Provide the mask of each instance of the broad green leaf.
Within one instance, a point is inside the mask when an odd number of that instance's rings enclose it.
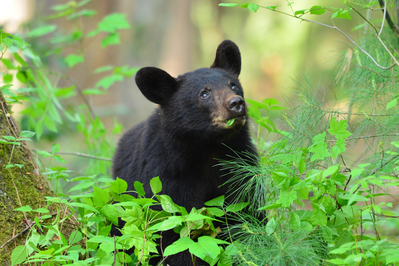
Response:
[[[110,204],[106,204],[102,206],[100,210],[100,213],[113,223],[113,224],[117,226],[118,224],[118,212],[116,209],[115,205]]]
[[[189,251],[196,256],[208,262],[209,262],[209,258],[214,259],[219,255],[220,251],[220,250],[217,245],[218,244],[220,240],[207,236],[202,236],[198,238],[198,242],[191,243],[189,247]]]
[[[327,224],[327,217],[325,211],[318,206],[317,204],[313,203],[311,203],[313,207],[313,211],[312,213],[311,220],[310,220],[313,226],[319,226],[317,225],[326,226]]]
[[[154,230],[161,231],[166,231],[176,227],[177,226],[181,225],[181,224],[183,221],[183,217],[181,216],[170,216],[165,220],[160,223],[156,224],[148,229],[150,231]]]
[[[225,215],[224,211],[218,208],[210,207],[207,208],[208,213],[212,214],[210,215],[219,216],[217,217],[223,216]]]
[[[302,174],[306,171],[306,163],[304,159],[300,159],[298,167],[298,171]]]
[[[68,205],[72,206],[86,209],[96,213],[99,213],[99,211],[95,208],[94,207],[84,203],[76,202],[70,202],[72,203],[68,203]]]
[[[101,41],[101,47],[104,48],[110,45],[115,45],[120,43],[120,41],[119,34],[115,32],[110,34]]]
[[[259,5],[250,3],[244,3],[246,4],[241,4],[240,7],[249,9],[250,10],[256,13],[259,8]]]
[[[73,54],[69,54],[71,55],[66,56],[64,60],[68,66],[70,68],[71,68],[77,64],[80,63],[84,62],[84,57],[79,55]]]
[[[6,74],[3,76],[3,80],[5,84],[10,83],[12,83],[13,77],[13,75],[11,74]]]
[[[30,138],[34,136],[35,134],[35,132],[29,131],[23,131],[21,132],[19,137],[24,138]]]
[[[57,161],[58,162],[62,163],[66,163],[66,161],[60,156],[55,154],[54,156],[53,154],[53,159]]]
[[[292,190],[289,192],[285,190],[284,190],[280,192],[279,199],[275,202],[281,204],[282,207],[287,207],[291,206],[292,203],[297,199],[297,195],[296,191]]]
[[[138,195],[143,197],[146,194],[144,189],[143,184],[138,181],[135,181],[134,184],[135,191],[139,194]]]
[[[16,76],[17,80],[24,84],[28,83],[27,82],[27,78],[26,73],[25,71],[21,71],[17,72]]]
[[[239,202],[241,203],[232,204],[228,206],[227,205],[226,212],[238,212],[245,208],[245,207],[249,205],[249,202]]]
[[[120,29],[126,29],[130,28],[130,26],[126,19],[126,15],[125,14],[117,13],[113,13],[109,15],[104,17],[102,21],[98,23],[98,29],[101,31],[112,33]]]
[[[180,212],[180,209],[178,205],[174,203],[170,197],[171,196],[165,195],[157,195],[157,198],[160,202],[163,210],[167,211],[165,212],[173,213]]]
[[[276,222],[274,218],[272,218],[267,222],[266,227],[266,233],[269,235],[273,234],[275,231],[277,226]]]
[[[308,11],[308,9],[302,9],[304,10],[299,10],[295,11],[294,15],[296,16],[300,15],[305,14],[306,11]]]
[[[12,265],[20,264],[20,263],[24,262],[28,255],[28,250],[26,246],[19,245],[21,246],[17,246],[12,252],[11,257],[11,261]]]
[[[334,174],[338,172],[340,168],[340,165],[335,165],[331,166],[325,170],[323,172],[322,178],[325,178]]]
[[[301,227],[301,223],[300,218],[295,212],[291,211],[290,214],[290,219],[289,224],[291,228],[291,229],[296,230],[300,229]]]
[[[39,27],[38,27],[28,32],[25,36],[28,37],[32,37],[34,38],[42,36],[50,33],[56,30],[57,28],[57,26],[55,25],[44,25]]]
[[[224,202],[224,198],[225,196],[223,195],[208,201],[203,204],[206,206],[214,206],[223,207]]]
[[[103,78],[99,81],[97,82],[96,87],[96,88],[100,87],[104,87],[102,88],[107,89],[117,81],[123,81],[124,77],[121,75],[115,75],[115,74]]]
[[[8,70],[12,70],[16,68],[15,67],[12,61],[8,59],[4,58],[1,59],[1,60]]]
[[[194,241],[188,237],[183,237],[172,243],[171,245],[167,246],[165,250],[163,255],[166,256],[176,254],[185,250],[188,249],[191,244],[195,242]]]
[[[28,212],[34,210],[28,205],[18,208],[14,209],[16,211]]]
[[[231,119],[226,121],[226,126],[229,127],[233,125],[235,121],[235,118]]]
[[[97,14],[98,13],[94,10],[82,9],[84,10],[81,10],[77,12],[72,13],[71,15],[66,18],[69,20],[71,20],[82,16],[87,17],[91,17]]]
[[[335,118],[336,117],[332,117],[330,124],[330,129],[328,129],[328,132],[332,135],[336,137],[337,139],[341,138],[344,139],[352,135],[353,134],[346,130],[347,126],[348,126],[347,121],[348,120],[340,120],[338,123]]]
[[[111,182],[110,189],[111,191],[116,193],[119,194],[126,192],[128,186],[126,181],[117,177],[115,181],[112,184]]]
[[[310,14],[319,15],[323,14],[325,12],[325,8],[324,8],[320,6],[314,6],[310,8]]]
[[[105,204],[109,201],[110,197],[109,198],[109,193],[105,190],[96,186],[92,187],[94,188],[93,194],[94,194],[93,200],[94,206],[99,207],[103,206]]]
[[[106,92],[102,90],[96,89],[85,89],[84,91],[83,89],[83,94],[88,95],[97,95],[106,94]]]
[[[73,245],[73,244],[77,243],[83,239],[83,236],[81,232],[77,230],[75,231],[74,231],[70,234],[69,239],[69,245]]]
[[[162,188],[162,184],[159,177],[155,177],[150,180],[150,186],[152,191],[154,195],[159,193],[160,191],[161,193]]]
[[[338,156],[346,151],[345,143],[345,139],[344,139],[341,138],[336,141],[335,146],[332,147],[331,151],[333,158],[337,158]]]

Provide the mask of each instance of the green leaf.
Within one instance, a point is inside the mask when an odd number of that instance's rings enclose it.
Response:
[[[139,194],[138,195],[143,197],[146,194],[144,189],[143,184],[138,181],[135,181],[134,184],[135,191]]]
[[[208,207],[207,210],[208,213],[215,216],[220,217],[225,215],[224,211],[218,208],[210,207]]]
[[[81,232],[77,230],[75,231],[74,231],[70,234],[69,239],[69,245],[73,245],[73,244],[77,243],[83,239],[83,236]]]
[[[301,228],[301,224],[300,217],[295,212],[291,211],[290,214],[290,218],[289,225],[293,230],[297,230]]]
[[[154,230],[161,231],[166,231],[176,227],[177,226],[181,225],[181,224],[183,221],[183,217],[181,216],[171,216],[167,218],[167,219],[160,223],[158,223],[148,229],[150,231]]]
[[[287,207],[291,206],[291,205],[297,198],[297,194],[295,190],[292,190],[289,192],[285,190],[284,190],[280,192],[279,198],[276,202],[276,203],[280,203],[282,207]]]
[[[99,73],[107,71],[114,69],[115,68],[111,65],[106,65],[108,66],[105,66],[98,68],[93,72],[95,73]]]
[[[259,5],[250,3],[246,3],[241,5],[240,6],[240,7],[249,9],[250,10],[254,12],[255,14],[259,8]]]
[[[96,87],[104,87],[102,88],[107,89],[117,81],[123,81],[124,77],[121,75],[115,74],[103,78],[99,81],[97,82]]]
[[[166,195],[157,195],[157,198],[160,202],[163,210],[167,212],[172,213],[180,212],[180,209],[178,205],[173,202],[170,196]]]
[[[300,159],[299,161],[298,170],[302,175],[306,170],[306,163],[304,159]]]
[[[325,170],[323,171],[322,178],[325,178],[334,174],[338,172],[340,168],[340,166],[338,165],[334,165],[332,166],[331,166]]]
[[[162,188],[162,184],[159,177],[155,177],[150,180],[150,186],[152,191],[154,195],[159,193],[160,191],[161,193]]]
[[[71,55],[66,56],[64,60],[69,67],[70,68],[71,68],[77,64],[80,63],[84,62],[84,57],[79,55],[73,54],[69,54]]]
[[[11,261],[12,265],[20,264],[20,263],[24,262],[28,255],[28,250],[26,246],[19,245],[21,246],[17,246],[13,251],[11,255]]]
[[[309,150],[309,151],[314,153],[311,158],[311,160],[312,162],[316,160],[322,160],[326,157],[332,156],[331,155],[328,151],[328,146],[326,142],[324,141],[326,134],[324,131],[323,133],[318,135],[313,138],[313,145]]]
[[[219,3],[218,6],[230,7],[234,7],[238,5],[237,3]]]
[[[128,186],[126,181],[117,177],[115,181],[112,184],[111,182],[110,189],[111,191],[116,193],[119,194],[123,193],[127,191]]]
[[[274,233],[276,229],[277,225],[275,220],[276,219],[272,218],[267,222],[266,227],[266,233],[270,235]]]
[[[348,201],[347,205],[349,206],[350,205],[354,202],[363,201],[368,201],[369,199],[369,198],[356,194],[347,194],[345,195],[340,195],[339,198],[344,200],[348,200]]]
[[[229,127],[233,125],[235,121],[235,118],[231,119],[226,121],[226,126]]]
[[[245,208],[245,207],[249,205],[249,202],[239,202],[241,203],[232,204],[228,206],[227,205],[226,212],[238,212]]]
[[[188,237],[183,237],[174,242],[170,245],[165,248],[164,253],[163,255],[166,256],[173,255],[188,249],[191,244],[195,243],[193,240]]]
[[[280,5],[276,5],[278,6],[266,6],[267,9],[274,10],[278,7],[282,6]]]
[[[206,206],[214,206],[223,207],[224,201],[225,196],[223,195],[208,201],[203,204]]]
[[[353,134],[346,130],[347,126],[348,126],[347,121],[348,120],[340,120],[338,123],[335,118],[336,117],[332,117],[330,124],[330,129],[328,129],[328,132],[332,135],[336,137],[337,139],[341,138],[344,139],[352,135]]]
[[[56,30],[57,28],[57,26],[55,25],[44,25],[39,27],[38,27],[28,32],[25,36],[28,37],[32,37],[34,38],[42,36],[50,33]]]
[[[120,41],[119,34],[115,32],[110,34],[102,40],[101,45],[102,48],[104,48],[108,46],[109,45],[115,45],[120,43]]]
[[[319,15],[320,15],[324,13],[325,13],[325,8],[324,8],[321,6],[314,6],[310,8],[310,14]]]
[[[66,18],[69,20],[71,20],[82,16],[87,17],[91,17],[97,14],[98,13],[94,10],[82,9],[84,10],[80,10],[82,11],[72,13],[71,15]]]
[[[55,143],[57,144],[53,144],[51,148],[53,154],[54,154],[60,151],[60,147],[59,143]]]
[[[4,58],[1,59],[1,60],[8,70],[14,70],[15,68],[15,67],[12,61],[8,59]]]
[[[295,11],[294,15],[296,16],[305,14],[305,12],[309,9],[302,9],[304,10],[299,10]]]
[[[116,209],[115,205],[110,204],[106,204],[101,207],[100,212],[102,214],[115,225],[117,226],[118,224],[118,212]]]
[[[340,139],[337,140],[335,144],[331,150],[333,158],[337,158],[338,156],[346,151],[345,143],[345,139],[340,138]]]
[[[119,29],[126,29],[130,28],[130,24],[126,21],[125,14],[117,13],[113,13],[109,15],[105,17],[104,17],[102,21],[98,23],[98,29],[101,31],[112,33]]]
[[[395,99],[387,103],[386,110],[387,110],[396,106],[398,98]]]
[[[313,210],[311,218],[311,220],[310,220],[313,226],[321,225],[322,226],[326,226],[327,224],[327,217],[325,211],[322,209],[316,204],[312,202]]]
[[[66,163],[66,162],[61,156],[54,154],[56,155],[53,155],[54,160],[55,160],[60,163]]]
[[[202,236],[198,238],[198,242],[191,243],[189,247],[189,252],[198,257],[208,262],[210,262],[208,256],[212,259],[214,259],[219,255],[220,251],[220,250],[217,245],[218,244],[220,240],[207,236]]]
[[[32,138],[35,134],[35,132],[29,131],[23,131],[21,132],[19,137],[24,138]]]
[[[331,18],[333,18],[334,14],[336,16],[334,17],[347,19],[351,20],[352,19],[349,13],[349,10],[342,10],[344,11],[334,12],[334,13]]]
[[[93,189],[94,187],[93,196],[94,194],[93,200],[94,206],[98,207],[102,206],[108,202],[110,198],[109,197],[109,193],[105,190],[101,188],[94,186]]]
[[[28,205],[18,208],[14,209],[15,211],[28,212],[34,210]]]
[[[8,84],[6,83],[12,83],[13,77],[13,75],[11,74],[5,74],[3,77],[3,78],[4,83]]]
[[[27,82],[27,78],[26,73],[25,71],[21,71],[17,72],[16,76],[17,80],[24,84],[28,83]]]
[[[84,91],[83,89],[83,94],[88,95],[97,95],[106,94],[106,92],[102,90],[96,89],[85,89]]]

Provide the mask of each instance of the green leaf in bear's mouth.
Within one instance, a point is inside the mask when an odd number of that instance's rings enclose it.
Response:
[[[234,124],[235,120],[235,118],[233,118],[226,121],[226,126],[230,126]]]

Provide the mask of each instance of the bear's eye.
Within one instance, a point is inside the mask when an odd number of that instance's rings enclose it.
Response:
[[[236,85],[232,85],[231,89],[235,92],[238,93],[239,93],[239,90],[237,86]]]
[[[205,90],[201,92],[200,97],[203,99],[205,99],[209,97],[210,95],[210,91],[206,90]]]

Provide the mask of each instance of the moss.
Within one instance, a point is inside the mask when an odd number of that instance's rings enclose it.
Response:
[[[46,204],[44,201],[45,196],[51,195],[51,191],[45,182],[32,159],[31,152],[26,144],[14,147],[14,151],[12,152],[13,145],[9,144],[0,144],[0,223],[1,227],[0,234],[0,247],[27,226],[23,212],[13,211],[17,207],[28,205],[34,209],[41,207]],[[9,112],[5,105],[4,99],[0,92],[0,101],[1,105],[0,118],[0,136],[13,136],[20,131],[15,126],[15,122],[12,117],[6,117]],[[0,251],[0,265],[10,265],[10,255],[13,249],[19,245],[24,245],[29,229],[26,232],[4,246]],[[20,169],[16,167],[5,169],[9,161],[13,164],[20,164],[25,165]],[[26,214],[28,220],[33,221],[37,213],[31,212]],[[11,151],[13,156],[10,161]],[[18,198],[18,194],[21,202],[21,206]]]

